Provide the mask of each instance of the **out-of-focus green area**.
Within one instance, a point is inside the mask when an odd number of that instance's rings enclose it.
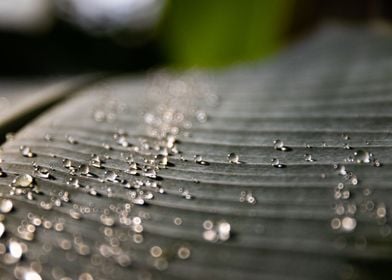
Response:
[[[212,1],[206,0],[193,1],[189,0],[170,0],[168,4],[159,31],[163,51],[169,64],[180,67],[219,67],[241,61],[253,60],[267,55],[274,51],[281,46],[284,38],[283,34],[289,24],[294,1],[288,0],[216,0]]]

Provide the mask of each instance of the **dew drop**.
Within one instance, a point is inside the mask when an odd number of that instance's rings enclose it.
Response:
[[[202,165],[204,165],[207,163],[202,159],[204,158],[200,155],[194,155],[194,162]]]
[[[9,213],[13,208],[13,204],[11,200],[7,199],[3,199],[1,200],[0,201],[0,209],[1,213]]]
[[[227,160],[228,158],[229,163],[233,163],[237,164],[241,163],[239,161],[239,156],[235,153],[231,153],[227,155]]]
[[[3,223],[1,221],[0,224],[0,238],[1,238],[5,231],[5,227]]]
[[[36,272],[34,271],[27,271],[24,275],[24,280],[42,280],[41,276]]]
[[[78,280],[94,280],[93,276],[89,273],[85,272],[85,273],[80,274],[78,278]]]
[[[111,182],[118,182],[118,178],[117,180],[118,175],[113,171],[109,170],[105,172],[105,180]]]
[[[278,139],[277,139],[273,141],[274,147],[275,150],[286,151],[289,149],[285,146],[284,147],[284,142]]]
[[[44,167],[42,167],[36,166],[35,169],[35,173],[38,177],[47,179],[48,178],[50,177],[50,173],[48,169]]]
[[[22,145],[22,146],[19,147],[19,149],[21,153],[24,157],[26,157],[30,158],[35,157],[35,154],[32,152],[30,147]]]
[[[207,120],[207,116],[206,112],[200,110],[196,112],[196,119],[201,123],[205,123]]]
[[[69,135],[66,135],[66,139],[68,143],[73,144],[78,144],[77,140],[75,140],[75,138]]]
[[[342,220],[342,229],[347,232],[351,232],[352,231],[355,229],[357,224],[356,219],[349,217],[344,217]]]
[[[273,158],[271,161],[271,165],[274,167],[279,168],[283,168],[284,166],[284,165],[280,163],[279,159]]]
[[[304,154],[304,160],[308,162],[313,162],[314,160],[310,154]]]
[[[79,170],[81,174],[81,175],[85,175],[86,176],[90,175],[90,169],[88,165],[84,164],[83,164],[79,166]]]
[[[155,156],[155,161],[160,165],[166,166],[168,162],[168,160],[167,156],[166,156],[162,154],[159,154]]]
[[[189,258],[191,254],[191,252],[189,248],[184,246],[182,246],[178,249],[177,254],[179,258],[184,260]]]
[[[21,188],[28,187],[32,187],[32,184],[34,180],[32,176],[28,174],[21,174],[14,178],[12,182],[12,185],[16,187],[23,187]]]
[[[16,241],[10,241],[8,246],[9,252],[12,257],[16,259],[20,259],[22,257],[23,251],[22,247],[20,243]]]
[[[356,150],[358,151],[354,152],[354,160],[358,163],[370,163],[370,155],[367,151],[363,150]]]

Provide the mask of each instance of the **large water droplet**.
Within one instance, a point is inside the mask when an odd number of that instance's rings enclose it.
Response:
[[[12,185],[16,187],[23,187],[21,188],[28,187],[32,187],[32,184],[34,180],[32,176],[28,174],[21,174],[14,178],[13,182],[12,180]]]
[[[13,208],[13,204],[11,200],[7,199],[1,199],[0,202],[0,209],[1,213],[9,213]]]

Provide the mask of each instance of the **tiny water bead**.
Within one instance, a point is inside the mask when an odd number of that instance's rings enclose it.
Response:
[[[288,150],[288,147],[285,146],[283,141],[279,139],[277,139],[273,141],[274,147],[275,150],[286,151]]]
[[[304,154],[304,160],[308,162],[312,162],[315,161],[310,154]]]
[[[75,139],[73,136],[68,135],[64,136],[66,137],[66,141],[71,144],[78,144],[78,141],[76,140]]]
[[[228,162],[231,163],[238,164],[240,163],[239,158],[239,156],[235,153],[231,152],[233,153],[229,153],[227,156]]]
[[[28,187],[32,187],[33,181],[34,183],[34,179],[31,175],[27,174],[22,174],[17,176],[13,179],[12,184],[15,187],[20,187],[24,188]]]
[[[26,157],[30,158],[35,157],[35,154],[32,152],[30,147],[22,145],[22,146],[19,147],[19,149],[21,153],[24,157]]]
[[[364,150],[358,150],[354,152],[354,160],[358,163],[370,163],[371,158],[371,154],[368,152]]]
[[[189,248],[184,246],[182,246],[178,249],[177,254],[177,256],[181,259],[185,260],[189,258],[191,254],[191,252]]]
[[[204,161],[202,156],[200,155],[194,155],[194,162],[202,165],[206,165],[206,162]]]
[[[277,168],[281,168],[285,167],[285,165],[281,163],[279,159],[274,158],[272,159],[271,160],[271,164],[272,166]]]

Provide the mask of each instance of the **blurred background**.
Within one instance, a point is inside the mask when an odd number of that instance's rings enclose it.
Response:
[[[234,64],[268,57],[298,39],[304,36],[326,21],[341,21],[361,24],[376,20],[390,20],[392,8],[392,1],[364,0],[322,0],[318,1],[304,0],[200,0],[196,1],[188,0],[0,0],[0,76],[40,76],[62,74],[76,74],[94,71],[141,71],[165,65],[180,68],[198,67],[203,68],[221,68]]]

